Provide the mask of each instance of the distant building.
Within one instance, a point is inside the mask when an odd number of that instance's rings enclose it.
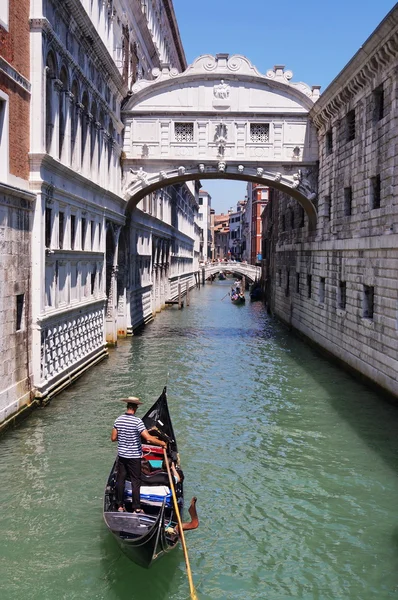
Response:
[[[242,254],[244,245],[244,241],[242,233],[243,215],[246,203],[246,201],[242,200],[237,203],[236,211],[229,211],[229,226],[230,230],[229,239],[229,251],[231,259],[242,259]]]
[[[226,215],[222,214],[220,215],[214,215],[214,258],[222,260],[228,258],[229,242],[229,234],[230,230],[229,225],[229,214]]]
[[[262,235],[262,221],[261,217],[264,209],[268,202],[270,190],[267,186],[263,186],[259,184],[249,182],[247,186],[247,192],[250,215],[251,215],[250,245],[250,257],[249,262],[252,264],[256,264],[261,261]]]
[[[212,260],[212,247],[211,224],[211,195],[206,191],[202,189],[199,192],[199,225],[203,231],[203,238],[201,250],[201,257],[203,261]]]

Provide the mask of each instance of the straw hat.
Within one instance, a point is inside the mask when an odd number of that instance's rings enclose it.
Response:
[[[129,397],[125,398],[120,398],[120,401],[122,401],[126,403],[130,403],[135,405],[137,406],[143,404],[138,397]]]

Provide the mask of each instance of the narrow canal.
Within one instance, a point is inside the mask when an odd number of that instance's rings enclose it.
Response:
[[[4,600],[182,600],[190,597],[181,548],[146,572],[126,559],[102,523],[102,494],[116,449],[108,439],[114,418],[124,410],[117,398],[130,394],[141,396],[148,408],[167,382],[169,402],[184,467],[186,499],[196,495],[201,523],[198,531],[187,532],[186,537],[195,585],[200,600],[283,600],[287,599],[380,600],[398,597],[398,409],[386,404],[378,396],[323,359],[268,317],[261,303],[233,306],[227,297],[230,281],[209,284],[192,294],[190,308],[165,310],[138,336],[120,343],[109,359],[83,377],[79,382],[0,439],[1,489],[0,529],[1,533],[0,596]]]

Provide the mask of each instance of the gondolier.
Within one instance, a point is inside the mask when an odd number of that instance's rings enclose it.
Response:
[[[138,406],[142,404],[139,398],[135,397],[130,397],[119,399],[127,404],[127,408],[126,412],[118,417],[115,422],[111,434],[111,438],[112,442],[118,442],[118,465],[116,489],[116,502],[118,511],[124,512],[124,493],[126,474],[131,479],[132,491],[132,512],[143,512],[140,507],[141,462],[142,452],[141,437],[148,443],[167,448],[167,443],[151,435],[146,428],[142,420],[135,415]]]

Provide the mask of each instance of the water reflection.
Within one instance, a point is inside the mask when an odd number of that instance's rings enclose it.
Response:
[[[143,399],[142,415],[168,384],[169,402],[185,475],[186,499],[197,496],[201,528],[186,535],[195,586],[201,599],[285,600],[292,597],[328,600],[386,600],[397,596],[398,525],[395,506],[398,493],[398,410],[321,357],[269,317],[261,303],[246,303],[242,308],[222,299],[231,284],[216,282],[192,294],[190,307],[178,312],[175,306],[157,316],[155,321],[134,338],[122,341],[107,360],[50,403],[47,409],[34,413],[24,424],[0,440],[0,465],[2,472],[0,527],[4,559],[0,567],[3,597],[8,600],[97,599],[183,600],[190,597],[181,548],[157,563],[148,573],[126,559],[102,522],[103,488],[116,451],[108,439],[114,418],[123,410],[117,398],[131,393]]]

